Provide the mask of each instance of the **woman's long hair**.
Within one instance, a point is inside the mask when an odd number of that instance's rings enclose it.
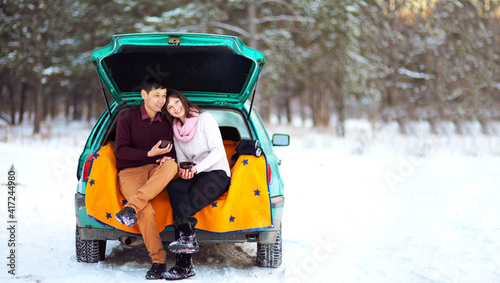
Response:
[[[167,110],[168,103],[170,98],[179,98],[185,110],[186,114],[186,118],[188,118],[192,117],[192,112],[201,113],[201,111],[199,107],[195,104],[188,100],[180,91],[173,89],[167,89],[166,100],[166,102],[162,108],[161,112],[162,114],[162,118],[167,120],[167,121],[170,125],[174,125],[173,124],[174,117],[169,114]]]

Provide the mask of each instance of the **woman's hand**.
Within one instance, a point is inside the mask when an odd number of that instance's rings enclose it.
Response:
[[[165,156],[160,159],[157,159],[156,162],[160,164],[158,165],[161,165],[168,160],[172,160],[176,161],[174,159],[168,156]]]
[[[192,167],[191,169],[179,169],[179,173],[178,173],[180,178],[185,179],[189,179],[193,178],[197,171],[196,167]]]
[[[169,144],[167,147],[163,148],[159,148],[161,141],[157,141],[159,142],[153,146],[149,152],[148,150],[147,156],[150,157],[161,155],[168,153],[172,150],[173,146],[173,144]]]

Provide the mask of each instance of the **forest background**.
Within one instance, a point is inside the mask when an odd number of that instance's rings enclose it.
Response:
[[[246,44],[263,52],[267,62],[260,80],[256,103],[263,120],[277,119],[279,123],[288,124],[297,119],[314,127],[331,129],[339,136],[345,136],[345,122],[349,119],[367,119],[373,124],[396,122],[402,134],[409,134],[414,121],[427,122],[431,133],[440,134],[444,124],[451,124],[458,135],[467,134],[468,124],[477,124],[484,135],[499,135],[494,125],[500,120],[500,0],[214,0],[209,1],[119,0],[109,1],[93,0],[0,0],[0,118],[6,124],[14,125],[33,122],[33,133],[39,133],[41,122],[58,119],[94,121],[104,111],[105,106],[96,73],[89,61],[92,50],[110,43],[113,34],[144,32],[198,32],[239,36]]]

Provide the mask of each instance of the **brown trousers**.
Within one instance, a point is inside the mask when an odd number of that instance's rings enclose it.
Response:
[[[137,221],[146,246],[153,263],[165,263],[166,259],[166,255],[155,220],[155,212],[150,202],[153,199],[159,194],[176,175],[178,170],[176,162],[172,160],[168,160],[161,165],[151,164],[133,168],[122,169],[118,174],[119,187],[121,192],[128,202],[127,206],[131,207],[136,211]]]

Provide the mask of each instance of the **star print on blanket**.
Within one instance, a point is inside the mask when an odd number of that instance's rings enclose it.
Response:
[[[264,156],[257,157],[249,155],[241,155],[231,170],[232,177],[229,190],[215,201],[194,215],[198,220],[197,229],[215,233],[225,233],[238,232],[272,227],[271,203],[267,181],[267,164]],[[86,186],[86,204],[87,214],[104,224],[129,233],[140,234],[138,224],[131,228],[118,222],[113,216],[125,206],[127,202],[118,188],[116,161],[113,144],[107,144],[95,152]],[[167,191],[163,190],[156,198],[151,201],[155,212],[156,221],[159,231],[163,231],[168,226],[173,225],[173,215]]]

